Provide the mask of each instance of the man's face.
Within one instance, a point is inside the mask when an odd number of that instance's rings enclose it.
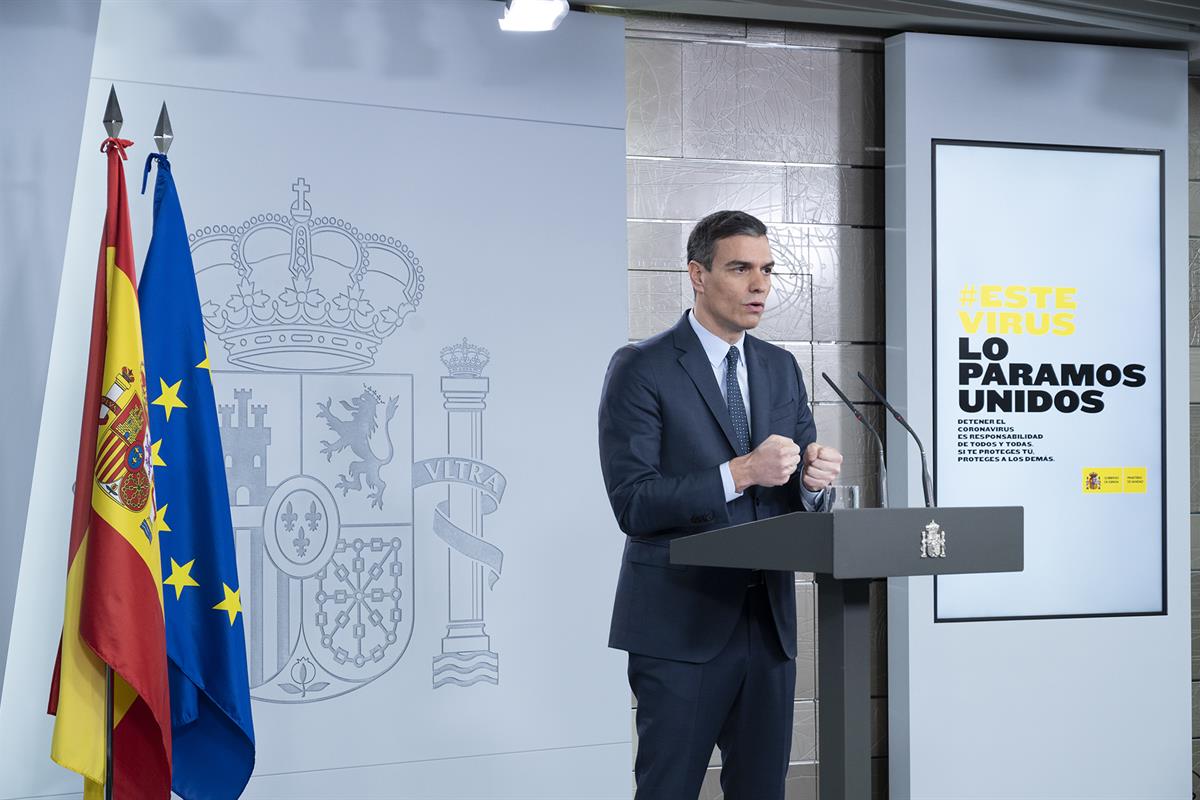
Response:
[[[700,322],[717,334],[730,337],[732,342],[744,331],[752,329],[759,324],[771,286],[771,274],[774,264],[768,240],[765,236],[736,235],[717,240],[711,271],[695,261],[689,263],[689,271],[695,294],[696,313]]]

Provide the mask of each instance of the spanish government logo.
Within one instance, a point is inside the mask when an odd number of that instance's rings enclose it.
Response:
[[[350,692],[383,675],[407,655],[418,613],[413,601],[415,580],[436,580],[446,599],[418,621],[444,629],[439,651],[408,656],[429,660],[431,689],[500,683],[499,654],[486,625],[484,601],[501,576],[504,553],[485,537],[485,519],[499,509],[507,485],[503,474],[483,461],[483,419],[490,387],[488,350],[463,338],[437,351],[445,370],[436,386],[422,386],[415,374],[379,370],[378,349],[418,310],[425,289],[423,265],[409,246],[391,236],[363,231],[339,218],[313,216],[307,180],[298,178],[288,214],[262,213],[235,225],[205,226],[189,236],[206,328],[220,343],[231,370],[213,370],[244,604],[252,697],[268,702],[300,703],[324,700]],[[414,396],[439,391],[445,411],[446,453],[419,460],[414,458]],[[444,575],[414,575],[414,547],[445,548],[448,568]],[[433,504],[433,531],[414,531],[417,492]]]

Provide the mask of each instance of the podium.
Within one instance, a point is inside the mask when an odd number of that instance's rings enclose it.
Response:
[[[870,580],[891,577],[1021,571],[1023,567],[1023,507],[937,507],[836,510],[828,513],[800,512],[676,539],[670,543],[670,559],[673,564],[811,572],[816,576],[818,616],[818,678],[819,792],[821,797],[843,800],[869,800],[871,793],[869,680],[870,670],[868,594]]]

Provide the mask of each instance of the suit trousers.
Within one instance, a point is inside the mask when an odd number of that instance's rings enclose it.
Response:
[[[724,648],[707,663],[691,663],[629,653],[628,678],[637,701],[636,720],[638,743],[635,762],[636,800],[684,800],[697,797],[715,744],[721,749],[721,787],[726,800],[783,800],[791,744],[796,670],[795,661],[782,652],[778,639],[765,585],[748,586],[740,619]]]

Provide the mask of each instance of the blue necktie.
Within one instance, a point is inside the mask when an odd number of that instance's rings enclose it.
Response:
[[[737,367],[739,360],[739,349],[735,346],[731,346],[726,357],[726,398],[737,444],[737,456],[746,455],[749,451],[750,437],[749,424],[738,380]]]

